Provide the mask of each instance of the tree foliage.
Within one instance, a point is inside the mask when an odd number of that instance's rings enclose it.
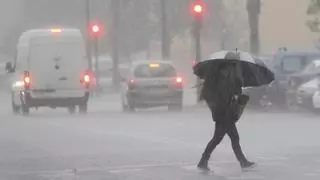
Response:
[[[310,16],[310,19],[306,21],[306,24],[312,32],[320,32],[320,26],[319,28],[320,23],[319,19],[320,15],[320,0],[311,0],[309,6],[307,10],[307,15]]]

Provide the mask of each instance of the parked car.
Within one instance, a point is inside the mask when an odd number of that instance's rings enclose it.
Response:
[[[320,112],[320,91],[319,87],[320,81],[319,77],[316,77],[302,84],[298,89],[296,95],[296,99],[298,107],[301,108],[316,112]]]
[[[93,64],[93,71],[97,74],[95,75],[99,75],[99,86],[100,90],[106,92],[106,93],[111,92],[115,90],[113,83],[113,61],[111,56],[105,55],[99,57],[98,68],[99,72],[98,74],[95,68],[96,59],[94,57],[92,58]],[[120,76],[125,77],[129,71],[130,69],[130,64],[128,63],[120,62],[118,66]]]
[[[308,65],[300,72],[294,74],[289,77],[289,84],[287,92],[287,105],[289,108],[293,108],[297,105],[296,98],[296,94],[299,87],[303,84],[318,76],[320,73],[320,60],[315,60]]]
[[[267,88],[265,92],[267,92],[270,99],[273,105],[287,107],[287,96],[286,96],[289,86],[289,80],[292,75],[301,72],[307,65],[316,60],[320,58],[320,52],[316,51],[315,52],[311,51],[300,52],[280,51],[275,53],[271,62],[267,66],[273,71],[275,75],[275,79],[273,83],[265,87]]]

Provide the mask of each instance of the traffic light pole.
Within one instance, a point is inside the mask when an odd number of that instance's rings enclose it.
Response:
[[[164,60],[168,60],[170,57],[170,47],[168,31],[167,22],[166,4],[166,1],[168,0],[161,0],[161,11],[162,17],[161,21],[162,27],[162,46],[161,44],[162,50],[162,59]]]
[[[250,50],[253,54],[258,55],[260,51],[260,47],[259,30],[259,20],[261,5],[261,0],[247,0],[247,5],[248,17],[250,29]]]
[[[85,26],[87,33],[87,46],[86,44],[87,51],[87,55],[89,67],[92,71],[92,59],[91,50],[92,46],[90,34],[89,23],[91,19],[90,14],[91,14],[90,11],[90,2],[89,0],[85,0],[85,4],[86,20],[86,28]]]
[[[93,48],[94,52],[95,60],[95,68],[96,84],[98,92],[100,92],[101,89],[100,84],[100,78],[99,63],[99,53],[98,38],[94,38]]]
[[[117,88],[118,90],[120,83],[119,62],[119,44],[118,35],[119,31],[120,15],[120,0],[114,0],[112,1],[113,11],[113,24],[112,41],[112,45],[113,51],[112,49],[113,68],[113,84],[116,90]]]
[[[202,18],[196,18],[194,22],[194,30],[195,48],[195,58],[196,62],[200,62],[201,60],[201,30]],[[197,90],[196,92],[197,94],[197,101],[199,104],[200,100],[201,86],[199,86],[200,82],[200,79],[197,77],[196,83],[197,87],[196,86]]]

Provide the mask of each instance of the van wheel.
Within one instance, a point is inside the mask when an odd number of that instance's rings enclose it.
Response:
[[[12,110],[14,114],[19,114],[20,112],[20,107],[16,105],[13,101],[13,98],[12,101]]]
[[[79,105],[79,112],[82,114],[87,114],[88,109],[87,104],[86,102],[85,104],[83,104]]]
[[[22,104],[21,109],[22,114],[25,115],[29,115],[30,113],[30,109],[26,104]]]
[[[122,104],[122,111],[124,112],[128,112],[129,110],[128,106],[123,103]]]
[[[74,114],[76,110],[76,107],[74,106],[70,106],[69,108],[68,106],[68,111],[70,114]]]
[[[12,110],[15,115],[19,114],[20,112],[20,107],[13,104],[12,105]]]

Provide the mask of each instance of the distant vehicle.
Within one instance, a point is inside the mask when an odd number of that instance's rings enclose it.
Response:
[[[278,51],[273,57],[268,66],[274,72],[275,76],[275,81],[267,87],[266,91],[270,99],[274,105],[286,106],[288,102],[287,99],[286,94],[288,90],[289,86],[289,80],[292,75],[298,73],[303,70],[306,66],[315,60],[320,59],[320,52],[317,51],[313,52],[312,51],[308,52],[298,52],[282,51]]]
[[[300,72],[292,74],[289,80],[289,84],[292,86],[298,86],[303,83],[310,80],[311,79],[315,77],[319,74],[320,74],[320,58],[319,60],[315,60],[308,65]]]
[[[298,88],[296,96],[296,99],[298,107],[302,108],[315,112],[320,112],[320,91],[319,86],[320,82],[319,77],[316,77],[304,83]]]
[[[315,60],[308,65],[300,72],[292,74],[289,78],[288,83],[289,81],[289,86],[287,92],[287,106],[292,106],[293,108],[296,104],[297,103],[295,98],[296,96],[297,91],[300,86],[305,83],[316,77],[320,74],[320,60]]]
[[[35,29],[23,33],[20,37],[17,48],[17,53],[14,62],[8,62],[6,68],[7,72],[12,73],[12,86],[11,90],[12,100],[12,108],[14,113],[18,113],[29,114],[30,108],[47,107],[55,108],[60,107],[68,108],[70,113],[75,113],[77,105],[81,113],[86,113],[91,83],[93,76],[88,67],[88,61],[86,57],[85,42],[79,29]]]
[[[171,62],[163,61],[139,61],[133,63],[129,73],[127,77],[123,79],[121,89],[121,94],[122,106],[124,111],[135,111],[136,108],[145,108],[163,106],[167,106],[169,110],[182,110],[183,104],[183,79],[179,76],[175,67]]]
[[[113,82],[113,61],[111,56],[101,56],[100,55],[98,65],[99,63],[98,71],[99,69],[99,81],[101,90],[106,91],[111,91],[114,89]],[[130,67],[129,63],[125,63],[121,62],[118,67],[119,69],[119,74],[124,77],[126,76],[130,68]],[[93,72],[96,72],[95,68],[94,64],[95,66],[96,61],[94,57],[92,58],[93,62]]]
[[[112,58],[109,56],[100,56],[99,59],[99,68],[98,66],[99,72],[99,77],[100,87],[103,89],[101,90],[111,89],[112,87],[112,69],[113,65]],[[92,58],[93,62],[93,72],[96,72],[95,67],[96,59],[94,58]]]

